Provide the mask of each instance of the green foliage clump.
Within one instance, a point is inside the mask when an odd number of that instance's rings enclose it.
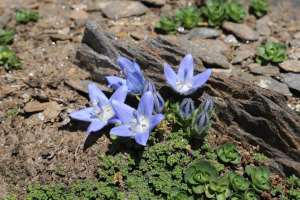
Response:
[[[197,194],[201,194],[205,192],[205,186],[210,182],[218,177],[218,172],[216,168],[208,161],[207,161],[202,160],[198,162],[191,165],[187,168],[185,172],[184,177],[185,182],[192,186],[192,189],[193,193]]]
[[[194,200],[194,197],[193,196],[189,196],[186,192],[181,190],[177,188],[172,188],[170,192],[170,194],[169,199],[172,200]]]
[[[3,198],[3,200],[16,200],[17,198],[18,197],[14,194],[12,195],[8,195]]]
[[[244,199],[247,200],[260,200],[260,197],[256,194],[254,189],[250,188],[252,189],[247,190],[244,195]]]
[[[1,30],[0,33],[0,45],[5,45],[11,42],[14,37],[14,31],[11,27],[11,29],[5,30]]]
[[[211,26],[221,26],[228,18],[226,10],[227,4],[227,0],[207,0],[206,2],[206,6],[202,7],[202,10],[204,14],[208,20],[208,24]]]
[[[256,16],[259,17],[263,16],[269,9],[269,5],[267,1],[268,0],[251,0],[251,4],[250,7],[253,11]]]
[[[227,198],[231,195],[231,191],[229,187],[229,181],[227,177],[225,176],[221,176],[221,177],[213,181],[208,185],[206,185],[205,189],[205,193],[206,197],[212,199],[212,198],[215,199],[225,200]]]
[[[175,11],[175,15],[180,19],[182,23],[185,28],[190,29],[196,26],[200,19],[201,13],[201,12],[195,4],[193,4],[185,8],[177,8]]]
[[[240,191],[244,192],[245,191],[249,188],[250,184],[250,182],[242,176],[235,172],[231,172],[230,171],[229,176],[230,183],[232,187],[235,192],[240,192]]]
[[[287,181],[286,188],[288,189],[287,192],[286,192],[290,200],[296,200],[300,199],[300,178],[295,175],[293,175],[288,178],[287,177]]]
[[[276,63],[281,62],[285,60],[288,60],[288,58],[289,57],[285,56],[286,48],[285,44],[281,43],[269,42],[268,41],[266,45],[261,45],[257,47],[257,50],[260,56],[256,58],[256,62],[260,64],[264,63],[265,62],[272,62]]]
[[[246,168],[246,173],[250,176],[251,180],[251,184],[255,191],[259,193],[261,193],[271,188],[271,186],[268,180],[270,176],[270,171],[268,167],[264,166],[259,166],[257,170],[255,170],[255,167],[250,165],[249,164]]]
[[[238,0],[232,0],[231,3],[228,3],[226,8],[227,14],[230,19],[235,22],[241,23],[243,22],[246,15],[246,7],[241,4]]]
[[[173,19],[170,18],[166,16],[161,16],[161,20],[157,22],[156,23],[155,28],[161,31],[165,34],[174,34],[177,32],[178,26],[179,28],[181,24],[181,20],[177,17],[176,17]]]
[[[229,142],[225,144],[218,147],[217,152],[217,154],[222,161],[226,163],[229,162],[236,164],[240,162],[241,161],[241,157],[237,150],[237,148],[235,144],[231,142]]]
[[[16,19],[15,17],[16,22],[24,23],[28,23],[28,21],[38,21],[39,19],[39,13],[35,11],[26,9],[25,7],[24,9],[18,10],[16,13]]]
[[[7,46],[0,46],[0,65],[4,65],[7,70],[9,70],[13,67],[19,67],[21,65],[19,60],[16,56],[14,51],[10,50]]]
[[[8,112],[7,113],[9,117],[11,117],[17,114],[18,112],[18,108],[13,108],[15,109],[8,110]]]

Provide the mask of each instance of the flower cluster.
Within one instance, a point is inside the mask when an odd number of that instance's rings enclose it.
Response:
[[[92,106],[69,114],[72,118],[83,121],[91,122],[88,128],[87,133],[95,132],[101,130],[107,123],[118,125],[110,130],[111,135],[134,138],[138,144],[145,146],[148,140],[150,133],[165,117],[161,113],[165,105],[165,102],[160,94],[156,89],[154,83],[150,80],[146,80],[142,73],[140,68],[134,59],[133,62],[123,57],[119,57],[118,62],[125,78],[114,76],[107,76],[108,86],[116,89],[112,96],[108,99],[104,93],[94,84],[90,84],[88,87],[89,96]],[[188,54],[183,59],[180,64],[177,75],[167,63],[165,63],[164,72],[167,81],[175,91],[183,95],[187,95],[195,91],[207,81],[211,73],[211,69],[209,69],[195,76],[194,77],[193,59],[192,55]],[[194,119],[196,130],[200,133],[209,126],[209,119],[211,115],[207,114],[213,110],[213,104],[211,100],[205,100],[200,107],[201,113]],[[194,102],[190,99],[185,99],[180,107],[180,112],[184,119],[188,119],[192,114],[194,117]],[[124,103],[127,96],[127,94],[136,95],[138,98],[140,101],[136,109]],[[141,99],[137,96],[141,95]]]

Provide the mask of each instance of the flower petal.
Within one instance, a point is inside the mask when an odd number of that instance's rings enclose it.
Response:
[[[135,72],[133,73],[128,73],[126,80],[126,85],[127,83],[129,93],[134,94],[140,94],[142,91],[143,84],[144,80],[143,79],[143,75],[138,73],[139,72]]]
[[[197,89],[198,88],[204,84],[208,79],[210,77],[212,70],[210,69],[208,69],[203,72],[193,77],[191,83],[193,88]]]
[[[102,104],[102,106],[107,104],[108,103],[108,99],[102,91],[94,84],[89,84],[88,87],[89,96],[91,103],[92,101],[93,106],[95,105],[99,105],[99,101],[101,106]]]
[[[117,123],[121,124],[122,122],[115,116],[111,118],[108,120],[108,123],[113,124],[117,124]]]
[[[143,94],[139,103],[137,111],[139,116],[144,116],[148,119],[150,119],[152,115],[154,105],[154,101],[152,92],[149,91]]]
[[[92,121],[95,114],[96,114],[94,108],[92,107],[87,107],[89,108],[85,108],[81,110],[74,112],[68,115],[71,117],[77,120],[90,122]]]
[[[130,137],[135,135],[135,132],[134,134],[131,130],[130,132],[129,126],[125,125],[123,125],[115,127],[110,130],[110,134],[111,134],[124,137]]]
[[[125,85],[126,85],[126,80],[123,78],[122,78],[115,76],[107,76],[105,77],[109,83],[108,86],[109,88],[114,87],[112,88],[118,89],[120,86]]]
[[[166,82],[172,86],[173,87],[178,80],[179,78],[172,68],[166,63],[164,63],[164,73],[166,80]]]
[[[113,93],[114,94],[110,97],[109,102],[110,100],[110,104],[112,100],[118,100],[116,101],[124,102],[126,98],[128,90],[128,89],[127,85],[124,85],[120,87]]]
[[[147,132],[137,134],[135,135],[135,139],[137,143],[141,145],[146,146],[146,144],[148,140],[149,136],[149,131],[145,131]]]
[[[117,60],[118,63],[121,68],[122,71],[125,76],[129,75],[128,74],[128,73],[132,73],[132,72],[136,71],[134,67],[132,62],[128,59],[124,57],[119,57]]]
[[[192,76],[193,78],[194,69],[193,64],[194,66],[193,59],[193,58],[191,54],[187,54],[182,60],[179,67],[178,71],[178,75],[183,81],[184,83],[186,79],[187,80],[191,80]]]
[[[135,70],[136,71],[140,73],[142,73],[140,67],[135,60],[134,58],[133,62],[133,66]]]
[[[151,122],[149,130],[151,131],[152,130],[165,118],[163,114],[155,114],[157,115],[153,115],[151,118]]]
[[[91,124],[89,126],[87,132],[88,136],[91,132],[95,132],[101,130],[107,123],[108,122],[103,122],[99,120],[95,119],[97,120],[93,120]]]
[[[129,106],[124,103],[114,100],[112,100],[112,106],[115,112],[116,116],[120,119],[122,123],[127,124],[129,124],[131,120],[133,120],[134,119],[133,112],[135,109]]]

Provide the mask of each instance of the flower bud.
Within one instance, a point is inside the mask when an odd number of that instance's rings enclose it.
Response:
[[[179,108],[180,113],[185,120],[187,120],[194,112],[195,111],[194,104],[193,100],[190,98],[185,98],[182,102]]]
[[[196,129],[200,134],[209,124],[210,118],[208,113],[206,112],[202,112],[198,115],[197,116],[194,123]]]
[[[160,94],[156,91],[154,93],[153,91],[154,105],[154,110],[156,113],[160,113],[161,112],[163,108],[165,103],[163,99]]]
[[[148,91],[155,92],[156,90],[154,83],[150,80],[148,80],[144,82],[143,87],[142,94],[143,94]]]
[[[208,113],[212,111],[214,106],[214,103],[212,99],[206,99],[200,104],[201,110],[201,112],[208,112]]]

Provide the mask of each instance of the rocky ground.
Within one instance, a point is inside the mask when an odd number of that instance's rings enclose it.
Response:
[[[86,132],[88,124],[71,122],[67,114],[88,106],[88,100],[84,86],[96,78],[75,59],[76,51],[81,42],[86,22],[89,20],[103,24],[115,37],[115,40],[137,43],[152,39],[158,36],[170,40],[175,40],[185,49],[201,60],[205,67],[213,67],[213,72],[241,79],[255,85],[275,91],[285,96],[290,109],[300,112],[300,17],[299,13],[300,3],[292,0],[283,2],[273,1],[272,8],[269,14],[258,20],[252,15],[247,16],[244,24],[239,25],[228,22],[218,28],[199,27],[171,36],[158,35],[154,30],[155,22],[159,20],[161,15],[172,16],[174,8],[186,6],[189,2],[181,0],[151,0],[122,2],[110,1],[48,0],[44,1],[30,0],[2,0],[0,7],[0,28],[14,28],[16,33],[13,44],[9,47],[15,51],[22,64],[21,68],[7,71],[1,66],[0,71],[0,119],[1,123],[0,136],[0,198],[8,194],[19,194],[19,199],[25,194],[27,186],[31,184],[71,183],[79,179],[96,179],[98,156],[99,152],[105,152],[108,148],[109,140],[106,135],[94,134],[87,139]],[[288,47],[287,53],[289,60],[277,65],[261,66],[255,63],[254,59],[257,54],[256,47],[267,41],[284,42]],[[23,7],[37,10],[40,15],[40,21],[26,24],[17,24],[14,19],[16,10]],[[8,111],[17,108],[18,112],[15,116],[8,116]],[[56,173],[64,167],[63,173]],[[124,9],[125,4],[129,9]]]

